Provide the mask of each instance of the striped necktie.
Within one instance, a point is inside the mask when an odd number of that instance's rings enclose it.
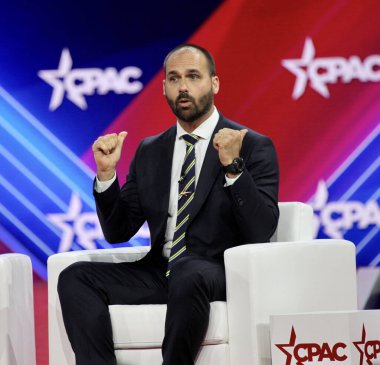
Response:
[[[166,276],[169,276],[172,267],[177,259],[185,254],[186,248],[185,236],[187,227],[188,225],[191,203],[194,197],[195,187],[195,144],[199,139],[199,137],[193,134],[187,134],[183,136],[186,144],[186,152],[184,161],[182,166],[178,189],[179,193],[178,198],[178,203],[176,224],[170,254]]]

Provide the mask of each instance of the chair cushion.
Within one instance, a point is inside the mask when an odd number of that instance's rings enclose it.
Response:
[[[143,349],[115,350],[118,365],[162,365],[162,356],[160,348],[153,348],[151,349]],[[220,345],[206,346],[202,346],[196,360],[196,365],[230,365],[229,356],[229,344],[218,344]]]
[[[166,311],[166,305],[109,305],[112,325],[114,345],[116,350],[138,348],[160,348],[163,342]],[[211,302],[210,318],[209,325],[203,345],[228,343],[227,311],[226,302]]]

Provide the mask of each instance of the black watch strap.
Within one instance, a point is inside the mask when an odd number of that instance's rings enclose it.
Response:
[[[227,173],[238,174],[242,172],[245,168],[245,164],[243,158],[239,157],[233,159],[232,163],[226,166],[224,166],[224,171]]]

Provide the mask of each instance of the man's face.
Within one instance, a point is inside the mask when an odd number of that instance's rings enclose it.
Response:
[[[209,113],[212,108],[214,95],[219,91],[219,79],[215,76],[211,76],[206,58],[200,51],[192,48],[185,48],[179,50],[170,56],[166,64],[166,73],[164,83],[164,93],[169,105],[174,113],[180,121],[191,123],[207,118]]]

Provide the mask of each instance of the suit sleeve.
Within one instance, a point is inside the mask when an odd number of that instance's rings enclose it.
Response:
[[[246,168],[234,184],[228,187],[233,202],[232,206],[234,216],[238,225],[241,234],[245,242],[255,243],[256,242],[267,242],[273,234],[277,226],[279,216],[278,203],[278,192],[279,176],[277,156],[272,142],[268,137],[264,136],[253,137],[247,134],[243,144],[241,154],[245,161]]]
[[[116,243],[128,241],[140,228],[146,219],[141,207],[137,185],[136,168],[136,155],[131,164],[127,180],[121,189],[119,184],[118,179],[103,193],[97,193],[94,189],[94,195],[96,204],[97,212],[104,236],[109,243]],[[138,154],[139,148],[135,155]]]

